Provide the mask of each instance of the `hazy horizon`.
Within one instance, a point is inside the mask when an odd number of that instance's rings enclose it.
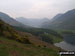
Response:
[[[75,9],[75,0],[0,0],[0,12],[3,12],[11,16],[12,17],[16,18],[17,17],[33,18],[49,18],[49,19],[56,15],[56,14],[63,13],[64,13],[69,10]]]

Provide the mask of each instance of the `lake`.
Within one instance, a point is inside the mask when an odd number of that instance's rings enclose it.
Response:
[[[65,40],[59,43],[55,43],[54,45],[61,48],[62,49],[69,51],[75,51],[75,35],[71,35],[73,34],[69,35],[71,34],[67,35],[64,35],[63,37],[64,39]]]
[[[59,43],[55,43],[54,45],[61,48],[62,49],[69,51],[75,51],[75,45],[70,44],[64,41],[63,41]]]

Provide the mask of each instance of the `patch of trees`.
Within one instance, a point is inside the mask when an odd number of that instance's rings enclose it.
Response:
[[[40,37],[41,40],[46,42],[49,43],[53,44],[53,40],[52,37],[51,39],[49,35],[45,34],[41,34]]]

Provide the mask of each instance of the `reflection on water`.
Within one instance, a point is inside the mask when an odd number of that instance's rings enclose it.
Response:
[[[75,45],[72,45],[64,41],[63,41],[59,43],[55,43],[54,45],[63,49],[69,51],[75,51]]]

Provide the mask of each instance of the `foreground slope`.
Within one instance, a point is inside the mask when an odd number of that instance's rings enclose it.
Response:
[[[54,46],[51,44],[49,44],[38,39],[39,38],[34,38],[37,36],[30,35],[32,34],[20,32],[15,30],[9,25],[0,20],[0,56],[58,56],[58,54],[57,54],[59,50],[59,49]]]
[[[29,43],[29,40],[24,36],[23,38],[22,35],[21,35],[9,25],[0,20],[0,36],[10,39],[11,39],[15,40],[19,42],[26,43],[28,41]]]
[[[58,49],[54,50],[53,48],[47,48],[39,46],[40,47],[36,47],[32,45],[28,45],[17,42],[13,40],[5,39],[7,38],[0,37],[0,56],[60,56],[56,53],[58,53]]]

